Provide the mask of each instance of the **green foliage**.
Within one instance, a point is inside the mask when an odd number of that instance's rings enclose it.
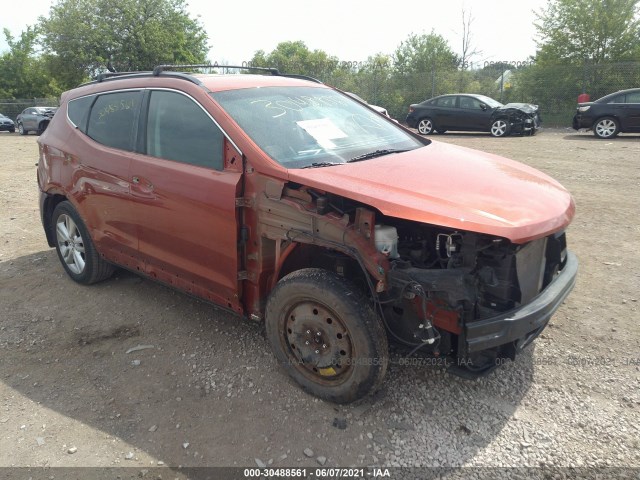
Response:
[[[538,45],[540,49],[537,56],[538,63],[545,64],[564,62],[576,64],[627,61],[631,60],[640,61],[640,19],[638,15],[638,0],[551,0],[546,9],[536,14],[537,18],[536,28],[540,39]]]
[[[206,33],[197,20],[188,17],[185,0],[58,0],[51,8],[48,17],[41,17],[39,27],[42,33],[42,46],[53,54],[48,60],[50,70],[65,88],[70,88],[99,72],[106,71],[130,71],[149,70],[159,64],[204,63],[208,49]]]
[[[0,98],[29,98],[51,96],[57,96],[61,91],[54,80],[49,77],[46,65],[46,59],[35,55],[37,32],[33,27],[28,27],[26,31],[22,32],[19,39],[14,39],[8,30],[4,28],[4,33],[9,50],[0,56]]]

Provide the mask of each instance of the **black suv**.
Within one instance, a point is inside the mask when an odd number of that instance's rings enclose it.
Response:
[[[29,107],[17,116],[16,121],[18,130],[21,135],[27,135],[30,131],[34,131],[39,135],[45,131],[57,109],[56,107]]]
[[[592,129],[595,136],[604,139],[613,138],[620,133],[640,132],[640,88],[617,91],[592,102],[579,103],[573,121],[573,128],[577,130],[582,128]]]

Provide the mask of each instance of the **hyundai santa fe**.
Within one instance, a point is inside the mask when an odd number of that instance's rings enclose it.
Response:
[[[338,403],[351,402],[381,386],[389,361],[388,340],[422,354],[446,360],[454,373],[477,375],[491,370],[505,358],[515,358],[544,328],[575,284],[577,260],[567,248],[565,230],[575,213],[572,197],[559,183],[533,168],[490,154],[436,142],[416,134],[347,95],[311,79],[282,75],[276,70],[230,75],[183,73],[160,67],[151,72],[103,76],[62,95],[60,109],[39,140],[38,179],[42,222],[49,245],[55,247],[65,272],[77,283],[88,284],[107,279],[118,266],[193,295],[265,325],[268,340],[282,368],[306,390],[319,397]]]

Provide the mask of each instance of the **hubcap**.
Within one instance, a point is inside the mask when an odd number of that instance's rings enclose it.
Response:
[[[352,366],[351,361],[353,353],[353,346],[347,329],[338,316],[328,308],[314,301],[303,301],[292,306],[287,315],[284,332],[290,358],[296,367],[308,376],[312,376],[315,382],[332,383],[339,383]]]
[[[599,136],[604,137],[608,137],[614,134],[616,128],[615,123],[611,120],[603,120],[599,122],[596,127],[596,130]]]
[[[58,217],[56,225],[56,236],[60,253],[63,259],[70,271],[76,274],[81,274],[85,267],[85,252],[84,243],[77,226],[71,217],[67,214],[63,214]]]
[[[494,122],[491,129],[491,133],[495,136],[502,136],[505,134],[507,125],[506,122],[500,120],[495,122]]]

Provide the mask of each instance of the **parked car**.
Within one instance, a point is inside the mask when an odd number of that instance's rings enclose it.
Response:
[[[22,135],[27,135],[30,131],[34,131],[39,135],[45,131],[57,109],[56,107],[30,107],[25,109],[17,116],[16,121],[19,133]]]
[[[616,92],[603,97],[593,102],[578,103],[577,111],[573,119],[573,128],[577,130],[583,129],[591,129],[596,137],[604,139],[613,138],[620,133],[627,133],[640,132],[640,87]]]
[[[468,131],[489,132],[496,137],[503,137],[511,134],[534,135],[540,126],[541,121],[538,106],[524,103],[510,103],[505,105],[487,96],[471,94],[454,94],[435,97],[418,104],[411,105],[405,122],[412,128],[417,128],[418,132],[424,135],[428,135],[435,132],[442,134],[449,130],[456,131]]]
[[[427,140],[329,86],[268,70],[273,75],[211,75],[178,73],[159,67],[152,72],[108,76],[62,94],[59,111],[39,140],[38,179],[41,217],[48,244],[55,249],[68,277],[83,285],[107,279],[117,265],[266,324],[267,338],[282,367],[307,391],[333,402],[351,402],[379,388],[389,362],[388,339],[435,356],[457,373],[478,374],[494,368],[506,357],[513,358],[537,336],[574,286],[578,261],[567,249],[565,231],[575,212],[572,197],[557,181],[527,166],[494,155]]]
[[[0,131],[7,131],[11,133],[15,133],[15,125],[13,121],[9,118],[0,113]]]
[[[378,106],[376,105],[370,104],[356,94],[351,92],[345,92],[345,93],[358,101],[367,105],[376,111],[388,117],[390,117],[387,110],[383,107]]]

